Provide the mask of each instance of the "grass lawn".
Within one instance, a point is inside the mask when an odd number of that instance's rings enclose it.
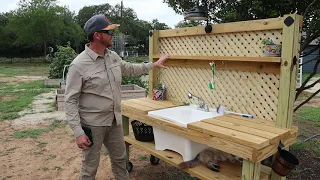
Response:
[[[305,72],[303,73],[302,74],[302,82],[304,82],[310,74],[310,73]],[[313,76],[314,77],[320,77],[320,73],[318,73]]]
[[[22,110],[31,105],[34,97],[42,93],[48,92],[53,89],[49,88],[51,87],[46,87],[43,80],[39,80],[28,82],[21,82],[13,84],[6,80],[6,77],[21,76],[47,76],[49,71],[49,64],[31,64],[26,63],[24,64],[1,64],[0,69],[2,76],[0,76],[1,81],[0,86],[0,120],[9,119],[14,119],[19,117],[18,112]]]
[[[48,76],[49,74],[49,68],[50,64],[42,63],[18,63],[14,64],[0,64],[0,74],[10,77],[15,76]]]

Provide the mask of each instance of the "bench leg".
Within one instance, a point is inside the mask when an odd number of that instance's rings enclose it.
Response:
[[[124,136],[129,135],[129,118],[125,116],[122,116],[122,122],[123,130],[123,134]],[[129,162],[129,145],[130,144],[126,143],[125,142],[126,148],[127,162]]]
[[[259,180],[260,178],[260,164],[262,163],[254,163],[247,160],[243,160],[242,171],[242,180]]]

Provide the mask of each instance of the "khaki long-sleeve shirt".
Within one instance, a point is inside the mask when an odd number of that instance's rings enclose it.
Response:
[[[104,57],[99,55],[93,51],[86,45],[85,50],[75,58],[71,64],[67,75],[65,97],[65,107],[66,117],[70,126],[73,130],[76,137],[78,137],[84,134],[80,122],[92,126],[111,126],[115,116],[117,124],[118,125],[122,123],[121,107],[120,108],[121,98],[121,87],[122,75],[127,76],[137,76],[147,72],[154,67],[152,63],[143,64],[131,64],[122,60],[116,53],[106,48]]]

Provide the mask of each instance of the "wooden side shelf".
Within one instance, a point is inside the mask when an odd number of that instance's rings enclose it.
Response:
[[[238,165],[229,163],[222,163],[220,172],[215,172],[210,170],[204,166],[199,166],[194,168],[186,169],[185,171],[190,174],[204,180],[220,179],[237,180],[241,179],[242,169],[242,167]],[[166,150],[164,151],[159,151],[155,150],[155,147],[153,142],[142,142],[135,140],[134,136],[131,132],[128,136],[124,136],[125,141],[130,144],[157,157],[162,160],[176,167],[183,161],[181,155],[175,152]],[[271,169],[268,167],[261,165],[261,169],[260,178],[261,180],[265,180],[270,179]]]
[[[258,57],[240,56],[178,56],[174,55],[169,57],[172,59],[195,60],[199,60],[216,61],[236,61],[253,62],[265,62],[280,63],[281,58],[279,57]],[[153,58],[160,58],[160,56],[159,54],[155,54],[154,56],[153,54]]]

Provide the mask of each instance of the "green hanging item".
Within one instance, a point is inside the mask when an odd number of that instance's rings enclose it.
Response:
[[[212,78],[209,82],[209,88],[210,90],[214,90],[215,88],[215,83],[214,79],[215,73],[215,64],[216,63],[212,62],[210,63],[209,63],[211,67],[212,73]]]

